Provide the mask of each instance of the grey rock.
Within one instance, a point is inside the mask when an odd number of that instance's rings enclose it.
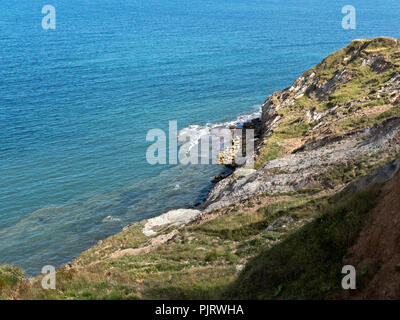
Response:
[[[232,175],[216,184],[201,207],[205,212],[231,205],[254,195],[266,193],[270,194],[294,192],[307,187],[309,183],[317,181],[328,170],[334,166],[345,166],[350,163],[375,154],[390,153],[400,153],[400,117],[395,117],[385,122],[381,125],[370,128],[341,137],[320,141],[314,145],[281,158],[268,162],[264,167],[249,175],[238,178]]]
[[[184,225],[194,220],[202,214],[202,212],[198,210],[190,209],[178,209],[176,210],[172,210],[166,213],[151,219],[147,220],[142,231],[146,236],[151,236],[155,234],[160,230],[165,227],[169,225],[179,226]]]

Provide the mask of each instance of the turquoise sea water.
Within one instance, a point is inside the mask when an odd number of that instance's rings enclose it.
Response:
[[[371,1],[351,1],[357,10],[357,30],[343,30],[341,9],[349,1],[285,0],[251,0],[247,1],[231,0],[118,0],[99,1],[79,0],[23,1],[1,0],[0,5],[0,263],[20,264],[30,275],[39,273],[43,265],[51,264],[57,266],[70,260],[99,240],[119,231],[131,222],[158,215],[170,209],[187,207],[204,198],[211,186],[210,178],[224,169],[216,166],[151,166],[145,161],[146,150],[150,143],[145,140],[147,131],[153,128],[168,129],[168,120],[177,120],[180,129],[196,124],[202,126],[234,120],[239,115],[254,112],[270,93],[288,86],[303,72],[329,54],[345,46],[354,38],[382,36],[400,37],[400,3],[396,0]],[[57,10],[57,25],[55,31],[44,31],[41,26],[42,6],[52,4]]]

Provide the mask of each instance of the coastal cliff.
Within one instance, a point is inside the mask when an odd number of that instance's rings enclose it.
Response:
[[[122,298],[127,299],[169,298],[174,299],[247,298],[273,299],[370,298],[400,298],[400,259],[395,252],[400,228],[396,228],[400,212],[396,209],[400,202],[394,195],[398,194],[400,138],[400,40],[382,38],[355,40],[347,47],[329,56],[298,78],[291,87],[274,93],[263,103],[261,118],[251,123],[257,131],[256,165],[254,169],[238,167],[227,177],[216,183],[206,200],[196,208],[175,210],[156,218],[134,223],[118,234],[102,241],[57,271],[57,290],[43,290],[40,285],[41,275],[32,280],[24,279],[21,269],[6,266],[0,267],[0,297],[15,299],[47,299],[51,298],[88,299]],[[344,264],[354,264],[362,273],[362,282],[357,292],[345,294],[340,288],[341,268]],[[369,250],[367,246],[378,241],[386,244],[382,248],[376,243],[377,251]],[[390,279],[388,288],[381,280]]]
[[[256,163],[257,171],[237,179],[235,174],[216,185],[203,205],[204,209],[208,211],[226,206],[255,194],[268,193],[297,192],[302,189],[332,190],[336,187],[370,171],[373,167],[382,163],[399,152],[398,129],[400,110],[400,73],[397,66],[399,62],[399,41],[389,38],[378,38],[371,40],[355,40],[348,47],[331,55],[297,79],[291,87],[274,93],[266,101],[262,107],[263,142],[259,148]],[[346,175],[341,174],[343,170],[347,171]]]

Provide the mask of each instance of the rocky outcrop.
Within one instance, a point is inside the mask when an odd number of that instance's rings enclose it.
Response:
[[[249,163],[243,163],[242,159],[246,157],[252,159],[253,154],[247,156],[247,148],[246,143],[248,142],[253,144],[254,148],[258,146],[261,142],[262,129],[261,120],[262,119],[256,118],[244,123],[238,123],[237,126],[230,128],[233,138],[230,146],[218,154],[217,160],[217,164],[226,166],[234,168],[240,166],[249,166]],[[250,135],[247,130],[252,130],[252,134]],[[253,164],[251,162],[250,166]]]
[[[203,205],[204,209],[209,211],[227,206],[254,195],[264,193],[271,194],[293,192],[308,188],[320,188],[331,187],[325,185],[326,174],[331,168],[340,167],[348,167],[351,163],[355,166],[366,161],[371,165],[379,163],[381,158],[374,155],[393,155],[400,152],[400,118],[394,118],[379,126],[357,132],[347,136],[330,141],[326,141],[321,145],[316,145],[305,151],[296,152],[285,157],[271,161],[262,168],[248,175],[237,178],[233,175],[219,182],[213,189]]]
[[[400,158],[398,158],[384,165],[379,167],[369,174],[352,183],[345,188],[342,192],[342,194],[351,194],[359,191],[364,190],[373,185],[378,184],[382,184],[387,182],[394,178],[394,177],[400,170]]]
[[[176,210],[172,210],[166,213],[156,217],[147,220],[142,231],[146,236],[150,236],[154,235],[162,229],[166,227],[171,225],[175,226],[179,226],[184,225],[194,220],[201,215],[201,211],[192,209],[178,209]]]
[[[201,208],[207,212],[224,207],[262,193],[272,194],[294,192],[304,189],[328,189],[343,188],[349,183],[370,172],[373,168],[391,160],[400,150],[400,110],[396,101],[400,99],[400,60],[400,46],[398,40],[390,38],[355,40],[349,46],[326,58],[320,64],[309,70],[296,80],[291,87],[274,93],[266,101],[262,107],[261,136],[267,141],[278,141],[277,145],[282,149],[283,156],[266,162],[257,170],[246,171],[246,174],[234,173],[216,184]],[[284,155],[285,145],[294,138],[299,139],[303,145],[290,153]],[[268,142],[258,149],[260,159],[263,153],[269,153]]]
[[[232,139],[232,146],[230,146],[218,154],[217,164],[222,165],[231,166],[235,166],[236,164],[235,158],[236,158],[239,152],[241,152],[242,148],[242,140],[240,136],[237,136]]]

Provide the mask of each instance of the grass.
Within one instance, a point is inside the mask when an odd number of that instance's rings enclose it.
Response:
[[[358,193],[346,199],[340,199],[336,197],[320,196],[312,190],[303,190],[287,201],[275,202],[257,209],[244,207],[238,210],[226,213],[201,224],[187,226],[182,229],[178,237],[154,250],[139,255],[93,261],[76,269],[61,268],[57,272],[57,290],[43,290],[40,285],[42,276],[37,277],[33,282],[21,281],[23,274],[20,269],[0,268],[0,279],[7,279],[7,290],[2,290],[1,298],[7,298],[17,291],[20,299],[195,299],[242,298],[269,298],[273,299],[294,298],[321,298],[337,289],[340,272],[339,266],[347,248],[352,244],[367,217],[367,211],[374,206],[379,193],[379,187]],[[265,231],[266,227],[280,217],[293,218],[294,224],[277,231]],[[244,272],[238,277],[236,266],[249,261]],[[297,223],[311,218],[316,219],[299,230]],[[129,233],[134,231],[125,230],[122,234]],[[112,239],[101,244],[109,244]]]
[[[379,154],[374,154],[350,161],[347,165],[333,166],[328,169],[322,176],[322,181],[323,185],[327,188],[336,188],[334,187],[345,185],[370,173],[375,169],[388,163],[398,158],[399,154],[397,153],[391,153],[383,155]]]
[[[347,102],[350,101],[356,97],[358,97],[362,96],[363,91],[361,88],[362,84],[360,83],[358,78],[356,78],[356,80],[348,83],[336,91],[328,97],[329,105],[333,106],[342,104]]]
[[[218,237],[218,238],[236,241],[241,241],[247,239],[252,236],[260,234],[266,227],[278,218],[284,215],[290,215],[296,218],[305,218],[305,212],[310,212],[310,209],[315,209],[322,200],[310,200],[304,197],[303,198],[294,200],[274,203],[250,212],[239,212],[225,216],[221,216],[194,228],[195,231]]]
[[[284,215],[290,215],[297,220],[305,213],[315,212],[316,208],[325,200],[309,199],[304,192],[299,198],[293,197],[293,201],[277,202],[257,209],[244,207],[246,211],[236,210],[199,225],[185,226],[179,235],[168,243],[146,253],[114,259],[108,258],[99,253],[109,249],[110,244],[115,244],[119,247],[126,247],[128,243],[119,242],[124,238],[135,243],[139,236],[135,236],[137,226],[133,225],[131,230],[126,230],[116,237],[110,237],[96,247],[94,253],[91,249],[76,260],[81,264],[79,268],[60,268],[57,272],[56,290],[42,290],[41,285],[42,276],[38,276],[33,282],[26,281],[14,282],[14,292],[18,291],[19,299],[137,299],[148,298],[159,299],[163,298],[174,299],[211,299],[219,297],[237,277],[236,266],[256,255],[262,250],[285,238],[293,229],[282,232],[263,232],[271,222]]]
[[[13,287],[20,281],[25,278],[25,275],[22,269],[18,267],[14,266],[0,265],[0,299],[6,299],[10,297]]]
[[[296,124],[288,125],[276,131],[276,135],[281,138],[283,139],[287,139],[304,136],[310,127],[308,123],[301,122],[301,123]]]
[[[265,140],[258,156],[255,163],[255,169],[259,169],[260,168],[268,162],[275,159],[279,157],[279,156],[283,150],[283,147],[278,143],[282,140],[274,136],[275,137],[270,137]]]
[[[309,98],[308,96],[304,95],[303,96],[297,99],[294,104],[293,109],[303,111],[301,110],[307,109],[307,110],[311,108],[313,106],[314,102],[314,101]]]
[[[352,163],[347,165],[331,167],[328,171],[324,173],[323,184],[329,188],[333,188],[339,185],[346,184],[354,180],[358,177],[365,175],[367,173],[367,169],[361,161],[360,163]]]
[[[136,223],[131,226],[122,232],[110,237],[103,241],[99,244],[93,247],[81,254],[75,262],[79,264],[86,264],[103,259],[113,252],[119,249],[136,248],[145,244],[150,239],[142,233],[143,223]]]
[[[368,212],[375,206],[380,190],[380,186],[376,186],[368,190],[354,194],[346,199],[342,199],[324,211],[319,218],[304,227],[273,248],[264,251],[250,261],[235,283],[224,293],[224,298],[245,299],[321,299],[335,292],[340,289],[342,261],[348,249],[355,241],[362,227],[368,219]]]
[[[265,140],[257,158],[255,168],[258,169],[262,167],[268,162],[278,158],[284,154],[285,139],[302,138],[312,135],[313,139],[317,139],[320,132],[315,132],[311,129],[320,122],[324,122],[324,136],[342,135],[353,131],[370,127],[392,117],[400,115],[400,109],[397,105],[385,112],[359,117],[353,116],[354,112],[363,108],[389,104],[395,96],[391,93],[378,93],[379,89],[387,85],[392,85],[389,81],[396,72],[400,72],[400,57],[399,48],[396,42],[390,39],[379,38],[371,40],[354,41],[347,47],[326,57],[321,63],[304,73],[302,77],[310,87],[302,96],[296,99],[293,93],[288,91],[283,94],[274,93],[270,99],[276,107],[276,114],[281,117],[274,125],[271,135]],[[376,70],[370,65],[364,64],[373,56],[377,56],[392,64],[388,70]],[[345,78],[331,85],[325,95],[317,94],[317,88],[322,88],[337,74],[346,69]],[[321,120],[308,123],[307,112],[311,110],[321,113],[328,111]],[[309,77],[311,73],[315,73],[313,80]],[[336,112],[329,112],[334,106]]]
[[[226,286],[234,281],[237,273],[235,267],[231,265],[232,266],[212,266],[201,268],[197,268],[185,270],[179,273],[170,274],[166,280],[165,275],[159,275],[148,280],[146,284],[149,289],[145,293],[146,297],[154,299],[198,299],[202,300],[209,299],[217,299],[226,288]]]

